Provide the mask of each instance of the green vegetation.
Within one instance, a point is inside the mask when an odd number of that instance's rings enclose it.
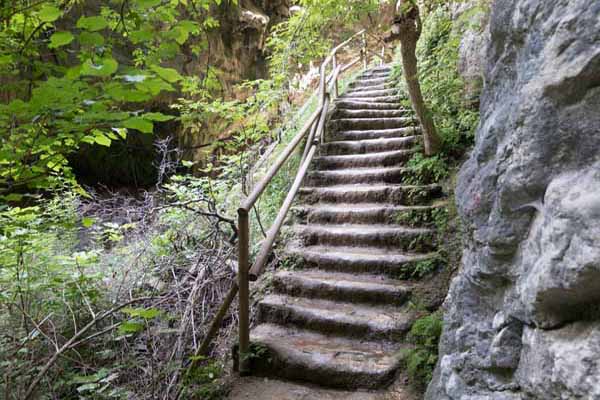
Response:
[[[224,96],[219,67],[210,63],[209,37],[219,29],[219,9],[236,6],[237,0],[109,0],[49,0],[38,2],[22,0],[0,4],[0,332],[0,391],[12,399],[42,398],[79,399],[173,398],[180,391],[183,398],[221,399],[231,331],[236,321],[228,315],[209,357],[196,360],[191,371],[188,366],[235,275],[236,211],[239,201],[316,108],[316,99],[299,98],[290,104],[293,76],[308,69],[308,62],[323,56],[335,41],[341,41],[356,31],[355,21],[378,9],[378,1],[297,1],[305,9],[275,27],[267,39],[270,73],[267,79],[239,83],[232,91],[242,96]],[[116,149],[121,143],[143,143],[157,143],[156,185],[151,192],[129,195],[84,188],[74,171],[75,163],[101,153],[108,155],[106,169],[125,162]],[[253,251],[275,217],[300,160],[296,153],[263,195],[252,220]],[[202,150],[211,156],[199,162],[185,160],[172,142],[159,140],[159,132],[170,131],[203,137],[209,129],[225,133]],[[202,73],[186,70],[180,61],[208,56],[209,61]],[[289,118],[303,101],[307,103],[297,118]]]
[[[78,189],[68,158],[85,145],[110,146],[113,142],[126,140],[130,133],[152,134],[156,124],[172,120],[174,116],[148,110],[144,105],[170,92],[180,91],[185,93],[206,91],[206,80],[181,75],[177,70],[168,66],[182,51],[197,56],[207,44],[206,34],[219,24],[207,11],[221,0],[203,0],[192,5],[184,1],[161,2],[156,0],[114,1],[97,4],[93,2],[52,0],[33,3],[22,0],[1,4],[0,9],[2,24],[0,30],[0,78],[3,101],[0,105],[0,196],[7,201],[17,201],[35,191],[60,186],[65,179]],[[131,59],[123,62],[123,54],[132,50]]]
[[[404,352],[404,358],[409,376],[413,382],[422,389],[426,388],[427,384],[431,381],[433,372],[438,358],[438,345],[442,330],[443,325],[440,313],[434,313],[417,320],[413,325],[409,334],[409,340],[415,347]]]
[[[465,21],[476,12],[482,12],[483,6],[474,7],[457,21],[453,21],[447,6],[444,2],[429,2],[427,8],[428,12],[423,17],[423,31],[416,50],[418,62],[419,78],[424,98],[433,117],[437,131],[442,140],[442,149],[440,154],[432,157],[426,157],[417,152],[407,164],[411,170],[406,182],[410,184],[424,184],[441,181],[447,178],[449,169],[458,162],[467,149],[473,145],[474,133],[479,121],[478,104],[471,99],[466,99],[464,83],[458,72],[458,51],[463,31],[470,26]],[[404,80],[399,78],[401,73],[400,63],[398,61],[394,71],[401,88],[406,91]],[[405,100],[405,107],[411,108],[410,101]]]

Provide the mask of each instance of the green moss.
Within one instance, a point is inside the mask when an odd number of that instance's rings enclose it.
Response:
[[[433,372],[438,359],[438,344],[442,332],[443,324],[441,314],[437,312],[418,319],[414,323],[408,336],[409,340],[415,347],[404,352],[404,361],[410,378],[415,386],[424,389],[432,379]]]

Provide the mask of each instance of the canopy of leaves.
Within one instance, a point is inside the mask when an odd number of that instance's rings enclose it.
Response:
[[[35,2],[22,0],[0,3],[0,200],[15,200],[21,195],[51,188],[59,183],[59,178],[66,177],[76,184],[67,159],[85,143],[110,146],[112,142],[124,139],[131,129],[150,135],[153,131],[155,122],[169,120],[168,115],[143,113],[136,104],[149,102],[163,93],[194,87],[194,79],[181,76],[171,65],[176,65],[176,58],[184,49],[196,54],[205,46],[207,31],[219,24],[210,14],[211,6],[220,4],[222,0],[205,0],[190,2],[183,0],[114,0],[102,2],[87,0],[50,0]]]

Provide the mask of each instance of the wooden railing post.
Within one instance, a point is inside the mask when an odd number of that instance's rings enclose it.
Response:
[[[363,32],[361,36],[362,36],[362,45],[361,54],[363,58],[363,68],[366,70],[368,68],[367,49],[367,45],[366,34]]]
[[[335,76],[335,72],[337,69],[337,57],[335,53],[333,56],[333,65],[332,63],[334,74],[334,87],[333,85],[334,91],[334,98],[336,98],[340,95],[339,94],[338,78],[339,77]]]
[[[384,44],[382,47],[381,56],[380,66],[381,64],[382,66],[385,62],[385,51],[386,49]]]
[[[249,348],[249,280],[248,276],[249,272],[249,215],[247,209],[241,208],[238,211],[238,228],[239,232],[238,247],[238,279],[239,301],[239,349],[238,353],[239,359],[239,373],[243,376],[249,374],[248,358]]]

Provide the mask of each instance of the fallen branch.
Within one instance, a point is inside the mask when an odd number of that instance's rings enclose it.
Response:
[[[79,339],[84,334],[96,324],[108,316],[132,304],[152,299],[154,297],[143,297],[134,299],[113,308],[101,314],[96,317],[80,330],[59,349],[55,353],[48,361],[33,380],[30,385],[23,399],[26,400],[30,399],[37,386],[45,375],[62,353],[70,349]]]

